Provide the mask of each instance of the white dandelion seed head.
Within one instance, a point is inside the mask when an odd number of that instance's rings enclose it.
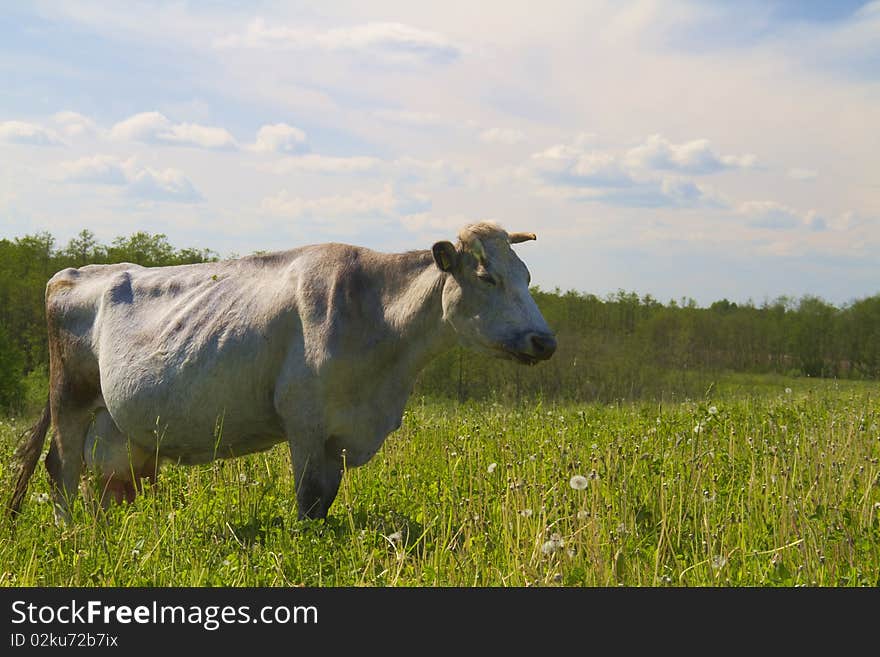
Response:
[[[784,391],[786,393],[784,394],[790,395],[792,394],[792,390],[790,387],[786,387]]]
[[[46,503],[48,502],[50,498],[48,493],[43,492],[36,495],[36,501],[41,504]]]
[[[239,482],[243,483],[247,483],[248,479],[247,475],[244,473],[239,473],[238,478]]]
[[[529,508],[525,508],[520,511],[520,515],[527,518],[532,516],[533,515],[533,511]]]
[[[594,469],[592,469],[588,476],[589,479],[594,480],[599,480],[600,476],[598,472]]]
[[[577,518],[580,520],[584,520],[590,517],[590,512],[585,510],[579,510],[577,514]]]
[[[388,538],[391,542],[396,544],[401,542],[403,538],[402,531],[396,531],[388,536]]]
[[[708,408],[708,413],[711,415],[715,415],[719,412],[718,411],[717,407],[713,405]]]
[[[541,550],[543,554],[548,555],[560,550],[565,546],[564,541],[559,533],[553,533],[547,541],[543,543]]]
[[[702,422],[695,424],[693,431],[696,434],[702,433],[703,430],[703,426]]]
[[[495,471],[497,467],[497,462],[493,462],[488,465],[487,470],[488,473],[491,474]]]
[[[714,570],[720,570],[726,565],[727,561],[726,557],[722,555],[715,555],[712,559],[711,565]]]
[[[575,490],[583,490],[587,488],[589,481],[586,476],[580,475],[575,475],[571,477],[569,483],[570,487]]]

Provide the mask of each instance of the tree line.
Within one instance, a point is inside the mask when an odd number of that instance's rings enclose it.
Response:
[[[417,393],[463,399],[540,397],[583,401],[646,398],[658,399],[696,394],[719,372],[775,373],[798,376],[880,379],[880,294],[836,306],[816,296],[782,297],[759,304],[721,300],[701,308],[691,298],[663,303],[652,297],[621,291],[601,298],[590,293],[533,288],[533,294],[548,323],[557,333],[559,349],[552,359],[530,369],[462,349],[451,350],[431,363],[418,380]],[[101,245],[91,231],[84,230],[60,248],[51,234],[44,232],[0,242],[0,409],[6,412],[28,411],[45,399],[48,356],[44,302],[45,283],[57,270],[93,263],[133,262],[147,266],[186,264],[219,260],[219,255],[210,249],[174,248],[165,235],[140,232]]]

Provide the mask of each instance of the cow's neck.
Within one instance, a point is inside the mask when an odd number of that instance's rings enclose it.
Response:
[[[401,364],[414,376],[432,358],[455,344],[455,335],[447,323],[443,321],[442,296],[446,275],[436,267],[430,252],[416,252],[397,256],[402,262],[403,275],[390,280],[385,292],[385,315],[387,324],[395,333],[400,345]]]

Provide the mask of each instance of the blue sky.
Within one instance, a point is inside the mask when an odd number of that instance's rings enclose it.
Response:
[[[225,255],[340,240],[386,251],[426,248],[472,221],[492,218],[509,229],[537,232],[539,241],[518,247],[537,285],[600,294],[625,289],[667,300],[689,296],[704,304],[723,297],[738,301],[816,294],[839,304],[880,292],[880,2],[647,2],[547,2],[485,2],[476,13],[472,2],[332,2],[317,4],[258,2],[54,2],[6,7],[0,22],[0,238],[50,230],[62,245],[84,227],[106,240],[140,230],[165,233],[176,246],[209,247]]]

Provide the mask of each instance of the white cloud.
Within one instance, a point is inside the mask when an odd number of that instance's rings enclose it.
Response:
[[[477,222],[477,219],[466,217],[460,214],[452,215],[437,215],[430,212],[418,212],[400,217],[400,222],[402,226],[408,230],[415,232],[421,232],[435,234],[440,234],[455,235],[460,228]]]
[[[337,157],[314,154],[306,154],[301,156],[283,158],[264,167],[259,167],[278,174],[286,174],[297,171],[331,174],[353,174],[377,170],[382,160],[365,156]]]
[[[651,136],[643,143],[629,150],[626,155],[626,161],[629,166],[646,169],[672,170],[692,174],[706,174],[732,168],[749,168],[755,165],[756,157],[750,154],[737,156],[731,155],[719,155],[712,150],[709,141],[705,139],[699,139],[679,144],[675,144],[656,134]]]
[[[133,157],[126,160],[110,155],[96,155],[61,163],[62,181],[75,184],[89,184],[119,186],[130,196],[145,200],[179,202],[187,203],[203,200],[202,196],[187,177],[179,170],[172,168],[159,170],[139,165]]]
[[[307,146],[307,140],[306,135],[301,129],[283,123],[264,125],[258,130],[256,141],[252,147],[253,151],[264,152],[293,153],[303,151]]]
[[[787,173],[788,177],[794,180],[803,181],[815,180],[818,176],[818,172],[809,169],[799,168],[791,168]]]
[[[97,127],[94,121],[88,117],[73,111],[62,111],[57,113],[52,117],[55,123],[59,125],[63,133],[69,137],[78,137],[93,134],[97,132]]]
[[[559,144],[532,155],[532,164],[539,175],[548,182],[561,185],[604,188],[611,187],[629,187],[637,183],[630,173],[626,171],[617,157],[610,153],[598,151],[586,151],[579,147]]]
[[[46,129],[35,124],[18,121],[7,121],[5,122],[0,122],[0,142],[45,146],[55,145],[59,145],[63,143],[54,131]]]
[[[511,145],[519,143],[525,139],[525,135],[521,131],[514,129],[492,128],[480,133],[479,137],[481,141],[488,143],[498,143],[507,145]]]
[[[151,168],[144,168],[134,174],[127,188],[128,194],[141,199],[155,201],[190,202],[199,201],[203,198],[186,176],[181,171],[172,168],[161,170],[155,170]]]
[[[309,199],[292,195],[284,190],[273,196],[262,199],[261,209],[264,213],[293,219],[306,218],[348,218],[395,217],[425,211],[430,205],[430,201],[424,196],[398,196],[390,185],[385,185],[381,191],[375,192],[356,191],[348,195],[339,195]]]
[[[109,155],[96,155],[91,157],[85,157],[74,161],[62,162],[61,167],[64,173],[62,179],[67,182],[114,185],[124,185],[129,182],[130,172],[133,166],[133,160],[124,161],[117,157]]]
[[[427,112],[421,112],[405,110],[398,110],[385,109],[372,111],[372,115],[383,121],[400,124],[414,126],[431,126],[443,124],[443,119],[438,114]]]
[[[215,48],[247,48],[281,50],[291,49],[298,50],[314,49],[328,51],[345,51],[372,54],[391,59],[412,60],[452,60],[459,56],[461,49],[443,35],[395,22],[374,22],[343,28],[321,29],[270,25],[261,17],[252,21],[243,33],[230,34],[215,41]]]
[[[749,225],[753,227],[780,230],[792,229],[802,227],[807,227],[817,231],[825,230],[827,223],[814,209],[807,212],[800,212],[784,204],[773,201],[748,201],[740,204],[737,209],[738,213],[745,216],[749,219]]]
[[[114,125],[110,131],[111,138],[117,140],[185,146],[209,149],[233,149],[238,146],[234,138],[227,130],[221,128],[190,123],[173,124],[169,119],[159,112],[152,111],[136,114]]]

